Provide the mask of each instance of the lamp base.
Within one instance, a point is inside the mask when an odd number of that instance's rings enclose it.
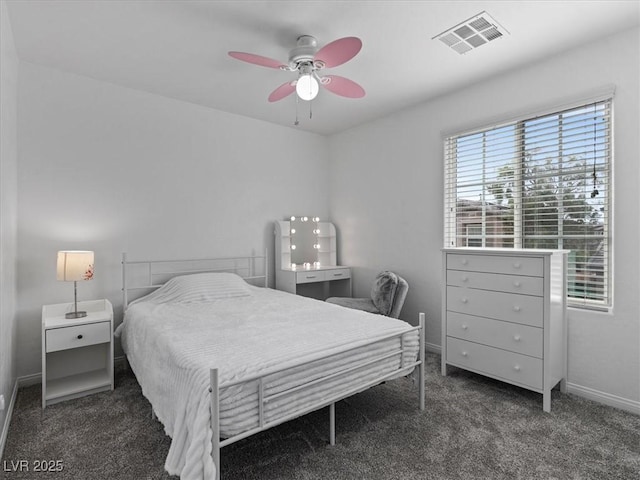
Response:
[[[72,312],[69,312],[65,314],[65,318],[69,319],[73,319],[82,318],[87,316],[87,312],[85,311],[76,311]]]

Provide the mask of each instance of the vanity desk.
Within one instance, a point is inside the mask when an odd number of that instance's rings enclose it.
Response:
[[[349,267],[337,265],[336,231],[332,223],[319,221],[318,217],[293,217],[289,220],[275,222],[275,237],[276,289],[323,300],[332,296],[352,297],[351,271]]]

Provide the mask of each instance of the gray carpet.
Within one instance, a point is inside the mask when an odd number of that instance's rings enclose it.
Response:
[[[640,417],[573,396],[554,391],[551,414],[543,413],[541,395],[456,369],[446,378],[439,375],[439,356],[427,355],[427,409],[419,412],[416,388],[406,378],[386,383],[336,404],[337,446],[328,446],[328,409],[316,412],[221,449],[223,480],[324,479],[352,480],[477,479],[639,480],[640,476]],[[159,423],[150,418],[150,407],[131,372],[117,371],[115,390],[51,406],[43,412],[40,407],[40,386],[31,386],[19,391],[3,459],[3,479],[169,479],[162,466],[170,443]],[[33,472],[34,460],[62,460],[63,472],[43,474]],[[30,471],[14,472],[11,465],[18,460],[27,460]]]

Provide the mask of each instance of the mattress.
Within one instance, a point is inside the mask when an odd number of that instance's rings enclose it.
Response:
[[[169,473],[185,479],[212,477],[215,470],[211,456],[209,370],[216,367],[219,372],[220,396],[220,434],[225,439],[259,426],[258,383],[254,381],[225,388],[225,384],[284,368],[289,370],[266,376],[263,388],[266,396],[277,394],[264,408],[264,420],[271,423],[324,400],[343,395],[384,375],[416,361],[419,347],[419,333],[414,330],[403,335],[405,356],[394,355],[320,384],[314,384],[315,379],[329,375],[357,361],[377,358],[398,349],[401,341],[399,337],[370,344],[372,340],[411,329],[411,325],[403,321],[350,309],[287,293],[246,284],[241,293],[179,302],[180,294],[140,299],[128,307],[121,330],[123,349],[145,395],[172,441],[165,467]],[[276,396],[279,392],[305,384],[310,386],[291,394]]]

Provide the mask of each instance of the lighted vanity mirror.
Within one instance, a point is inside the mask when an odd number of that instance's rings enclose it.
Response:
[[[297,266],[291,268],[315,268],[318,264],[318,254],[319,246],[318,233],[319,235],[318,217],[296,216],[292,216],[290,220],[291,250],[291,263]]]

